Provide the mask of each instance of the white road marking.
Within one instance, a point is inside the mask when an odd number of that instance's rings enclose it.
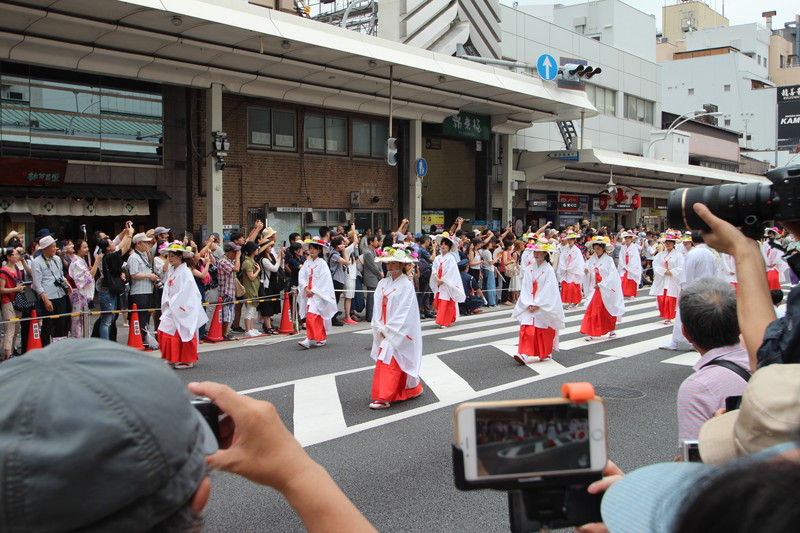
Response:
[[[573,349],[579,346],[585,346],[590,347],[602,343],[631,336],[636,334],[649,332],[668,327],[662,323],[657,324],[644,324],[637,326],[626,328],[621,328],[617,330],[618,335],[614,338],[609,338],[605,336],[596,339],[592,341],[587,342],[584,337],[562,342],[560,344],[560,349],[565,351]]]
[[[666,335],[659,337],[603,351],[597,353],[603,355],[617,357],[628,357],[636,355],[640,353],[651,351],[657,349],[667,343],[671,340],[671,335]]]
[[[680,365],[687,366],[694,366],[700,358],[700,354],[693,351],[688,351],[690,352],[685,352],[662,361],[664,363]]]
[[[469,384],[468,382],[452,369],[438,357],[424,357],[420,371],[420,377],[424,382],[439,399],[444,402],[454,401],[459,402],[475,396],[476,392]]]
[[[336,383],[336,376],[331,374],[298,380],[294,384],[294,435],[301,444],[320,442],[338,437],[347,429]]]

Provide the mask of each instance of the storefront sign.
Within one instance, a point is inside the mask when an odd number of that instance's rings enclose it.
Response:
[[[427,149],[431,149],[440,150],[441,148],[441,138],[437,137],[429,137],[427,138],[426,139],[426,147]]]
[[[579,152],[576,150],[572,150],[570,151],[562,151],[552,152],[548,153],[548,158],[552,159],[556,159],[564,161],[579,161]]]
[[[778,150],[787,150],[793,153],[800,153],[800,85],[787,86],[779,87],[777,91],[778,121]]]
[[[276,212],[280,212],[301,213],[308,213],[312,211],[312,208],[306,207],[275,207]]]
[[[528,206],[531,211],[556,211],[558,208],[558,195],[554,193],[550,194],[544,193],[529,192],[528,202]]]
[[[442,127],[442,132],[446,135],[476,139],[489,141],[490,137],[490,121],[488,117],[461,112],[462,113],[445,118]]]
[[[421,216],[421,222],[423,229],[427,230],[432,225],[436,226],[438,230],[444,230],[445,216],[443,211],[422,211]]]
[[[43,160],[19,158],[0,158],[0,174],[4,185],[46,186],[63,185],[68,162],[56,160]]]
[[[588,212],[588,195],[571,195],[561,194],[558,198],[558,211]]]
[[[628,203],[609,203],[605,210],[600,209],[599,198],[593,198],[593,213],[612,212],[629,212],[633,210],[632,204]]]

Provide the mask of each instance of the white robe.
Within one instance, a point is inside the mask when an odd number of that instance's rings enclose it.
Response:
[[[158,330],[170,335],[178,334],[183,342],[191,342],[197,334],[200,327],[207,323],[208,318],[203,308],[199,290],[191,272],[186,264],[181,264],[176,268],[169,265],[165,278],[161,304],[161,316]]]
[[[564,248],[562,252],[560,261],[558,265],[558,279],[563,282],[580,284],[583,281],[585,260],[581,251],[578,247],[574,246]]]
[[[459,271],[456,260],[450,253],[438,256],[433,260],[430,281],[429,280],[430,288],[434,295],[438,294],[440,300],[453,300],[458,303],[465,302],[466,296]],[[442,283],[437,280],[440,264],[442,267]],[[456,306],[456,317],[459,316],[458,306]]]
[[[706,245],[701,243],[694,246],[688,251],[681,276],[682,286],[700,278],[718,276],[718,266],[716,256],[710,251]],[[680,308],[678,305],[673,327],[671,344],[679,350],[687,350],[691,349],[691,345],[682,333],[682,322],[680,314]]]
[[[390,275],[380,281],[375,289],[372,325],[373,341],[371,356],[373,360],[390,364],[393,357],[407,376],[406,388],[416,387],[419,382],[419,374],[422,358],[422,337],[418,306],[414,286],[405,275],[401,275],[394,281]],[[386,313],[384,322],[383,309],[384,297],[386,297]]]
[[[761,247],[765,262],[767,273],[771,270],[778,270],[778,280],[782,283],[786,281],[785,274],[789,267],[783,257],[784,252],[769,245],[769,241],[765,241]]]
[[[551,328],[557,331],[564,328],[565,317],[559,292],[558,285],[553,267],[545,261],[539,265],[534,263],[529,275],[525,279],[521,286],[520,295],[513,310],[512,315],[521,325],[533,325],[540,328]],[[534,281],[538,284],[535,298],[532,294]],[[538,307],[537,311],[532,312],[528,309],[532,305]],[[556,334],[554,348],[557,347],[558,332]]]
[[[611,315],[619,318],[624,314],[625,309],[620,276],[613,263],[613,259],[608,254],[604,254],[599,258],[595,253],[585,262],[585,267],[588,271],[589,283],[588,282],[589,291],[586,295],[586,301],[590,303],[597,286],[599,287],[604,306]],[[599,273],[602,279],[601,284],[595,284],[595,273]]]
[[[683,254],[674,249],[670,251],[665,250],[658,253],[653,260],[654,280],[650,290],[650,295],[657,296],[661,296],[666,288],[668,296],[678,298],[681,290],[681,276],[685,259]],[[665,275],[667,268],[667,264],[671,275]]]
[[[620,277],[624,275],[627,270],[628,278],[626,279],[634,281],[638,285],[641,280],[642,271],[641,258],[638,247],[634,244],[628,245],[622,245],[620,251],[618,259],[618,272]]]
[[[317,314],[322,317],[326,331],[330,331],[331,321],[338,311],[330,270],[327,263],[319,256],[315,261],[309,258],[303,264],[298,274],[298,306],[300,316],[304,318],[309,313]],[[311,279],[311,290],[313,294],[310,298],[306,295],[305,289],[309,283]]]
[[[732,283],[737,283],[737,274],[735,258],[731,255],[722,253],[720,256],[720,275],[725,282]]]

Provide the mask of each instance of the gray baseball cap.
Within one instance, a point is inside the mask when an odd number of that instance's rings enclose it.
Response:
[[[188,504],[206,473],[205,456],[217,451],[217,443],[208,425],[190,403],[191,395],[169,367],[161,361],[118,344],[97,339],[65,340],[0,365],[0,498],[0,531],[51,531],[118,532],[146,531]]]

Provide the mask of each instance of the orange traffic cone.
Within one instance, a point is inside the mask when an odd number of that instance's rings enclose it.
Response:
[[[28,331],[27,350],[28,352],[33,350],[42,348],[40,324],[37,318],[36,310],[31,310],[31,317],[30,326]]]
[[[293,335],[297,333],[293,326],[290,316],[290,299],[289,295],[285,293],[284,296],[284,306],[283,306],[281,322],[279,329],[279,334],[289,335]]]
[[[145,350],[142,340],[140,323],[139,321],[137,309],[138,309],[137,304],[134,303],[129,316],[129,334],[127,344],[130,347],[140,350]]]
[[[217,302],[209,328],[204,340],[210,342],[214,343],[223,341],[224,339],[222,335],[221,308],[222,297],[219,297]]]

